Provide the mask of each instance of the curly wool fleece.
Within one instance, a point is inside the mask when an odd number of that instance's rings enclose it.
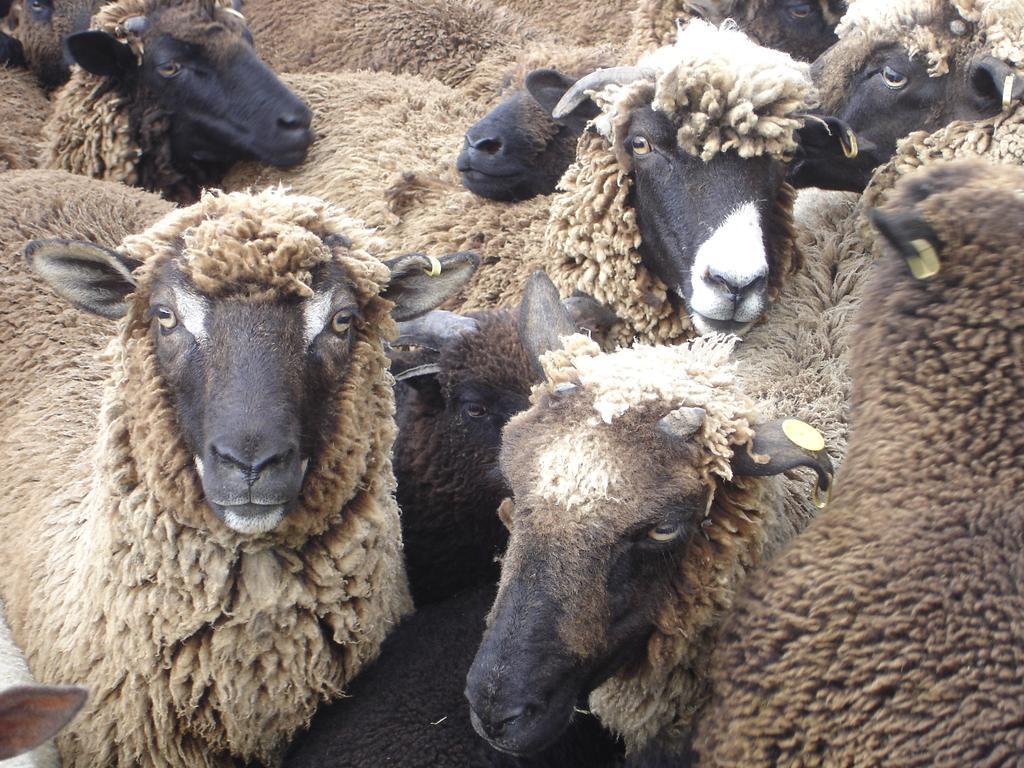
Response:
[[[802,123],[797,114],[816,103],[807,66],[780,52],[761,47],[727,24],[718,28],[698,19],[679,31],[677,42],[651,54],[639,63],[659,71],[656,83],[644,81],[625,86],[613,85],[593,95],[603,112],[594,122],[599,135],[585,134],[579,143],[576,160],[559,183],[564,191],[553,200],[546,236],[547,271],[564,296],[578,289],[611,306],[623,321],[616,341],[673,342],[696,335],[687,311],[670,299],[668,286],[642,265],[639,250],[641,236],[630,201],[630,159],[622,143],[634,109],[647,104],[671,117],[678,128],[677,138],[683,150],[706,161],[718,153],[734,150],[742,157],[768,155],[784,159],[796,146],[795,133]],[[799,255],[790,247],[773,266],[773,281],[794,270]],[[789,222],[792,191],[785,186],[776,203],[776,220]]]
[[[393,334],[389,302],[380,295],[390,276],[366,230],[321,201],[270,190],[255,195],[208,193],[193,207],[175,210],[143,234],[126,239],[121,250],[145,263],[136,271],[139,285],[103,365],[81,384],[105,388],[98,426],[74,435],[53,416],[62,408],[59,396],[50,413],[27,415],[0,457],[5,513],[0,556],[36,576],[0,575],[14,630],[40,680],[83,683],[91,691],[86,709],[59,739],[65,766],[114,765],[220,767],[256,762],[274,766],[294,733],[307,724],[320,702],[333,697],[374,657],[390,628],[412,608],[402,561],[400,526],[389,454],[394,438],[393,395],[382,338]],[[326,447],[311,466],[297,507],[275,531],[257,536],[237,535],[210,512],[157,365],[147,306],[155,278],[168,259],[175,259],[208,296],[231,294],[261,299],[308,292],[310,267],[329,260],[346,270],[360,310],[347,371],[334,392]],[[78,448],[63,460],[46,460],[37,451],[56,442]],[[39,465],[32,478],[19,478],[25,461]]]

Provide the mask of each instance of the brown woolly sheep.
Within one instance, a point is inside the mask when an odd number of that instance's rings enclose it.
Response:
[[[70,55],[78,65],[69,81],[55,96],[53,113],[44,130],[48,166],[159,191],[180,202],[193,201],[202,187],[216,183],[236,160],[251,158],[285,168],[303,161],[311,139],[309,110],[252,51],[250,34],[240,14],[222,4],[228,0],[116,0],[103,6],[93,19],[91,30],[70,35],[65,42]]]
[[[600,132],[582,139],[575,163],[564,178],[565,192],[512,205],[476,198],[429,162],[450,137],[440,139],[432,126],[446,110],[466,110],[456,93],[420,80],[378,74],[361,90],[344,74],[293,83],[324,117],[324,132],[305,167],[278,176],[286,185],[367,212],[368,219],[404,248],[481,249],[486,266],[452,306],[469,309],[516,305],[528,274],[542,267],[567,296],[578,290],[606,303],[622,321],[615,331],[615,340],[675,341],[705,330],[741,330],[757,320],[797,262],[790,222],[792,190],[784,181],[785,165],[806,108],[814,101],[806,67],[783,54],[756,46],[741,33],[695,21],[680,33],[680,42],[653,54],[647,69],[631,70],[633,82],[626,86],[583,80],[577,90],[598,89],[595,99],[604,112],[595,122]],[[713,116],[690,108],[690,99],[711,103],[718,97],[731,107]],[[236,188],[266,180],[266,173],[232,175],[228,183]],[[380,123],[401,123],[401,133],[379,131]],[[396,171],[407,171],[401,181],[388,189]]]
[[[972,121],[992,117],[1007,111],[1024,96],[1024,8],[1018,0],[857,0],[837,28],[840,40],[816,62],[812,73],[820,91],[825,111],[842,119],[857,135],[860,152],[850,159],[828,155],[823,160],[805,162],[798,166],[794,179],[799,185],[862,191],[876,168],[893,156],[898,140],[917,130],[934,131],[954,121]]]
[[[23,70],[0,67],[0,119],[3,123],[3,130],[0,134],[0,171],[34,168],[38,165],[41,153],[39,137],[50,110],[49,102],[32,74]]]
[[[404,573],[390,452],[394,434],[393,395],[383,345],[398,320],[428,311],[471,274],[477,259],[466,253],[435,259],[413,254],[382,263],[379,244],[362,226],[321,201],[270,189],[257,195],[206,193],[197,205],[173,211],[114,251],[86,241],[35,240],[24,251],[34,270],[79,308],[120,320],[103,356],[82,355],[76,368],[41,377],[13,339],[0,357],[3,391],[29,394],[3,410],[7,434],[0,452],[0,559],[19,566],[2,570],[0,586],[13,632],[39,680],[82,683],[92,692],[82,716],[57,739],[65,765],[236,766],[245,763],[276,764],[285,745],[323,700],[334,697],[377,651],[386,633],[411,606]],[[53,417],[80,408],[94,417],[92,425]],[[19,304],[4,300],[0,313],[27,321]]]
[[[1024,488],[1024,381],[1019,364],[1024,300],[1022,235],[1024,171],[975,162],[939,165],[901,181],[889,206],[872,216],[886,246],[861,307],[853,349],[854,431],[847,460],[838,479],[834,508],[816,521],[787,551],[749,583],[723,633],[713,664],[714,696],[696,742],[703,766],[807,765],[1016,766],[1024,752],[1024,594],[1021,589],[1024,519],[1020,501]]]
[[[6,24],[9,32],[19,43],[23,51],[24,63],[31,69],[45,89],[52,90],[67,81],[70,75],[70,62],[66,59],[62,40],[70,34],[88,29],[92,14],[102,5],[101,0],[14,0]]]
[[[416,607],[450,596],[464,587],[497,580],[497,557],[504,548],[508,533],[499,521],[496,508],[509,491],[497,467],[501,430],[510,417],[527,407],[531,387],[542,376],[535,360],[550,344],[547,318],[537,314],[539,292],[553,287],[542,274],[530,278],[519,310],[486,310],[463,316],[439,310],[400,325],[396,344],[410,349],[392,352],[392,370],[397,380],[396,391],[398,431],[393,456],[410,588]],[[600,335],[615,319],[581,296],[566,301],[571,323],[566,332],[583,328]]]
[[[85,689],[71,687],[39,686],[31,675],[21,652],[13,641],[0,603],[0,760],[5,768],[58,768],[60,764],[56,748],[50,740],[71,719],[84,703],[86,693]]]
[[[504,431],[500,465],[515,495],[502,511],[510,532],[498,596],[466,687],[476,729],[496,747],[516,754],[534,754],[562,731],[579,699],[589,697],[591,710],[623,739],[632,754],[654,743],[678,746],[707,697],[706,665],[716,628],[746,572],[789,540],[811,517],[810,484],[768,477],[799,465],[813,466],[826,487],[832,470],[821,443],[800,448],[783,436],[786,422],[767,422],[761,406],[745,396],[739,370],[730,358],[735,339],[716,335],[673,346],[636,346],[602,356],[593,342],[578,336],[565,339],[565,348],[542,358],[547,380],[533,391],[531,409],[513,418]]]

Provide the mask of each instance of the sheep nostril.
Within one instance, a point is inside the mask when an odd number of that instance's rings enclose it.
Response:
[[[494,155],[501,151],[503,144],[500,139],[493,137],[489,137],[476,140],[470,142],[470,146],[476,150],[487,154]]]

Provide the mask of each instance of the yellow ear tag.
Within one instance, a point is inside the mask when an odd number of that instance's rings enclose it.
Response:
[[[813,452],[817,452],[825,449],[825,442],[821,433],[812,426],[798,419],[785,419],[782,424],[783,432],[789,440],[802,449]]]
[[[1002,105],[1004,110],[1009,109],[1012,103],[1012,95],[1015,79],[1015,75],[1011,74],[1004,79],[1004,84],[1002,94]]]
[[[856,134],[851,129],[846,129],[847,137],[849,141],[849,148],[848,150],[846,142],[840,142],[844,154],[847,159],[852,159],[857,157],[859,150]]]
[[[936,275],[940,270],[940,262],[934,246],[927,239],[918,239],[910,242],[916,250],[918,255],[906,257],[906,260],[913,276],[919,280],[926,280]]]
[[[440,275],[442,271],[442,267],[440,262],[436,257],[428,255],[426,258],[430,261],[430,269],[423,269],[429,277],[436,277]]]

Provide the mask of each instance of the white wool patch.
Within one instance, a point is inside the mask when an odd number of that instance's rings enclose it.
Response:
[[[209,307],[208,302],[202,297],[195,293],[180,286],[174,286],[173,291],[180,321],[185,328],[196,340],[200,344],[206,343],[209,339],[206,324]]]
[[[565,435],[538,456],[536,462],[537,480],[536,487],[541,497],[548,502],[566,510],[573,510],[584,513],[596,504],[611,499],[613,489],[623,481],[619,467],[611,460],[616,454],[602,437],[599,430],[590,429],[583,432]]]
[[[310,298],[304,300],[302,309],[303,313],[303,331],[304,341],[307,348],[325,327],[329,316],[334,294],[332,291],[316,293]]]
[[[229,509],[225,509],[224,516],[224,521],[227,526],[236,532],[249,535],[254,535],[268,532],[276,528],[285,517],[285,506],[268,507],[267,511],[257,515],[239,515]]]
[[[749,202],[734,210],[698,249],[691,272],[692,295],[690,305],[695,312],[709,319],[747,323],[757,320],[764,310],[766,303],[766,284],[759,290],[742,291],[753,282],[767,278],[769,268],[760,213],[755,203]]]

